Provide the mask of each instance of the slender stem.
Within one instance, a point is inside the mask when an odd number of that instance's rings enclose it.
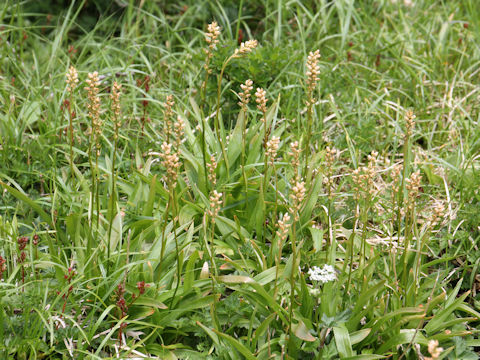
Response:
[[[405,183],[407,172],[409,152],[409,142],[410,138],[407,132],[403,148],[403,164],[402,175],[401,184],[399,190],[399,194],[398,199],[399,209],[403,206],[404,198],[404,191]]]
[[[275,187],[274,192],[275,190],[275,199],[274,210],[273,219],[275,220],[277,219],[278,207],[278,193],[277,188],[278,190],[278,183],[277,178],[276,167],[274,163],[273,165],[273,174]]]
[[[173,187],[170,193],[170,198],[171,196],[173,206],[172,207],[173,226],[175,245],[176,250],[177,270],[177,281],[173,296],[172,297],[170,305],[170,309],[171,309],[178,290],[181,279],[181,268],[179,252],[178,240],[177,236],[176,227],[176,200],[174,192],[174,191]]]
[[[111,173],[112,181],[111,185],[110,208],[110,214],[108,236],[108,241],[107,256],[110,260],[111,242],[111,237],[113,225],[113,222],[115,214],[114,208],[116,195],[115,191],[117,174],[115,170],[117,149],[118,147],[118,128],[117,124],[118,120],[115,115],[114,119],[115,123],[115,130],[114,149],[112,159],[112,175]],[[109,266],[110,262],[107,260],[107,275],[109,272]]]
[[[218,272],[215,261],[214,238],[215,223],[216,222],[212,221],[211,228],[211,233],[210,237],[211,241],[210,258],[213,274],[211,275],[212,285],[212,290],[213,300],[211,310],[211,315],[216,329],[219,330],[220,328],[216,310],[217,295],[216,294],[216,277],[218,276]]]
[[[353,262],[354,254],[353,256],[354,250],[354,245],[356,230],[359,218],[357,215],[357,210],[356,212],[355,219],[353,229],[349,239],[349,243],[348,245],[350,258],[349,261],[349,269],[348,278],[345,291],[345,295],[348,296],[348,293],[351,282],[351,278],[353,270]],[[355,207],[358,208],[358,202]]]
[[[205,66],[206,71],[204,83],[201,88],[201,99],[202,103],[200,107],[201,111],[202,136],[202,151],[204,171],[205,181],[207,191],[208,194],[210,190],[210,184],[208,180],[206,160],[206,146],[205,131],[206,121],[204,117],[204,113],[203,109],[206,108],[206,92],[207,84],[209,76],[209,71],[210,57],[208,57]]]
[[[395,227],[395,218],[396,198],[396,194],[395,190],[392,194],[392,204],[393,208],[392,213],[392,231],[390,243],[390,254],[392,267],[394,275],[395,283],[398,289],[398,281],[396,267],[396,258],[395,253],[393,250],[393,235]]]
[[[171,204],[170,197],[170,195],[166,205],[165,211],[163,216],[162,237],[161,242],[162,244],[160,256],[159,271],[160,274],[161,272],[162,267],[163,263],[163,260],[165,252],[166,242],[166,233],[165,235],[167,223],[169,211]]]
[[[402,277],[403,287],[404,291],[407,292],[407,286],[408,276],[407,272],[408,258],[409,248],[412,234],[413,226],[413,212],[407,211],[405,224],[404,241],[404,250],[402,255],[403,271]]]
[[[313,110],[312,106],[309,100],[309,104],[307,110],[307,127],[306,138],[304,147],[305,153],[305,166],[303,170],[303,176],[306,177],[308,173],[309,166],[310,150],[310,144],[311,134],[312,124],[313,114]],[[308,187],[310,180],[306,179],[307,188]]]
[[[93,165],[93,156],[92,152],[94,141],[94,121],[92,117],[91,122],[91,131],[88,152],[89,164],[91,175],[91,188],[90,203],[90,207],[89,211],[91,216],[89,220],[90,224],[90,228],[93,229],[93,215],[95,203],[95,169]],[[90,236],[88,239],[87,250],[88,254],[90,254],[91,248]]]
[[[95,163],[95,168],[96,168],[95,172],[96,188],[96,207],[97,211],[96,216],[96,220],[97,238],[98,236],[99,221],[100,213],[99,192],[99,184],[98,167],[98,150],[96,150]]]
[[[225,61],[221,69],[220,74],[218,78],[217,93],[217,101],[215,119],[214,125],[215,127],[216,135],[219,141],[221,148],[223,157],[225,162],[227,173],[227,179],[229,176],[229,166],[225,148],[222,137],[220,136],[219,125],[220,102],[221,94],[221,83],[223,78],[223,74],[228,64],[234,57],[234,54]]]
[[[266,112],[263,112],[264,130],[264,144],[263,142],[264,150],[264,167],[263,184],[262,189],[263,205],[263,219],[262,223],[263,223],[262,227],[263,231],[261,235],[261,240],[266,238],[266,197],[266,193],[269,166],[268,168],[268,158],[266,152],[267,148],[268,136],[269,136],[267,128]]]
[[[267,209],[266,204],[267,204],[266,197],[266,192],[267,182],[268,172],[269,168],[268,167],[267,157],[265,154],[264,171],[262,185],[261,189],[263,201],[262,204],[262,217],[263,215],[262,224],[262,234],[258,234],[259,236],[259,240],[263,241],[263,245],[265,245],[266,231],[266,213]]]
[[[331,188],[330,181],[331,179],[329,175],[329,182],[327,190],[328,201],[327,205],[327,209],[328,213],[327,216],[328,222],[327,220],[328,233],[329,235],[327,245],[325,250],[326,252],[326,256],[327,262],[328,264],[328,254],[330,253],[330,249],[333,244],[334,239],[332,231],[331,220],[332,203],[331,198]]]
[[[365,270],[366,256],[366,241],[367,233],[368,213],[369,209],[367,206],[364,211],[363,222],[362,235],[361,242],[362,252],[361,250],[360,266],[362,271],[362,275],[363,275]]]
[[[277,285],[279,272],[279,267],[281,259],[282,249],[282,240],[280,236],[278,236],[277,247],[277,255],[275,258],[276,269],[275,272],[274,291],[273,299],[276,300],[278,289]]]
[[[70,141],[70,162],[71,176],[73,180],[74,169],[73,171],[73,144],[74,140],[73,129],[73,125],[74,111],[72,111],[73,99],[73,94],[71,91],[70,96],[70,101],[68,105],[69,115],[69,121]]]
[[[248,182],[245,169],[246,157],[246,132],[247,116],[247,112],[245,108],[243,111],[244,118],[243,118],[242,139],[242,154],[241,158],[242,168],[242,175],[244,180],[245,190],[245,210],[247,209],[248,201]]]
[[[292,251],[292,264],[290,280],[290,285],[291,291],[290,298],[289,321],[289,330],[291,333],[292,329],[293,310],[295,299],[295,281],[296,259],[296,222],[294,221],[292,225],[292,237],[291,241]]]

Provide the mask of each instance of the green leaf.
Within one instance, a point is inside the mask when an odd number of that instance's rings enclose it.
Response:
[[[292,329],[294,333],[298,338],[308,342],[312,342],[316,340],[316,338],[310,334],[310,333],[303,321],[299,320],[297,324],[292,324]]]
[[[153,216],[153,209],[155,198],[156,190],[156,181],[157,175],[153,175],[150,186],[149,191],[147,202],[144,207],[143,216]]]
[[[259,343],[259,339],[266,331],[272,320],[276,317],[276,313],[271,313],[254,332],[253,337],[252,348],[256,348],[256,344]]]
[[[388,351],[395,351],[397,346],[399,345],[411,343],[417,343],[421,345],[428,346],[428,341],[422,334],[418,329],[401,329],[400,332],[392,337],[379,348],[378,351],[380,353],[384,353]]]
[[[196,324],[202,328],[212,340],[214,343],[214,344],[218,346],[220,344],[218,336],[213,331],[213,329],[211,329],[204,325],[198,321],[196,321]]]
[[[247,276],[233,275],[226,275],[222,276],[218,276],[217,279],[219,281],[228,284],[234,284],[241,283],[245,284],[246,283],[254,283],[255,281],[251,278]]]
[[[336,345],[340,356],[340,358],[344,358],[354,356],[353,351],[352,349],[350,337],[347,329],[343,326],[336,326],[338,327],[333,327],[334,336]]]
[[[188,292],[193,286],[195,274],[194,268],[196,262],[199,257],[199,255],[198,251],[194,251],[190,256],[186,266],[184,278],[184,294],[187,294]]]
[[[166,305],[159,301],[153,298],[149,298],[142,295],[135,300],[135,305],[150,306],[159,309],[167,309],[168,307]]]
[[[122,225],[122,215],[119,211],[115,216],[113,220],[110,242],[109,243],[110,249],[112,253],[116,248],[118,244],[121,239],[123,230]]]
[[[444,325],[446,321],[447,317],[460,307],[467,296],[469,295],[470,291],[468,291],[452,302],[450,302],[450,305],[445,308],[438,311],[428,323],[424,328],[427,334],[430,335],[440,330],[444,329]]]
[[[36,202],[32,200],[22,192],[19,191],[13,188],[2,181],[0,179],[0,185],[18,199],[22,201],[28,205],[39,214],[42,219],[50,226],[51,226],[53,229],[54,225],[51,218]]]
[[[213,329],[214,332],[219,336],[224,339],[232,346],[236,349],[248,360],[256,360],[256,358],[247,347],[234,338],[229,335],[220,332],[220,331]]]
[[[243,124],[246,118],[243,116],[243,112],[242,110],[237,118],[235,127],[231,135],[228,146],[227,155],[229,164],[233,164],[241,153],[242,149],[242,138]]]
[[[354,345],[362,341],[370,334],[371,330],[371,328],[365,328],[367,329],[362,329],[358,331],[354,332],[350,334],[350,340],[352,345]]]

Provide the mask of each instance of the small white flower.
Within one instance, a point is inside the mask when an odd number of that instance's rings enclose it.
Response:
[[[325,265],[321,268],[317,267],[318,266],[313,266],[313,268],[309,269],[308,272],[309,275],[311,280],[320,282],[323,284],[331,281],[335,281],[336,280],[336,276],[335,269],[330,265]]]
[[[316,288],[309,288],[309,292],[311,296],[316,297],[318,297],[320,294],[320,289]]]

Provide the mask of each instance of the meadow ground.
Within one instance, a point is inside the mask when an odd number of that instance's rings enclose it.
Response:
[[[449,1],[427,0],[331,0],[125,1],[3,1],[0,7],[0,353],[1,359],[95,359],[118,358],[204,359],[478,359],[480,232],[480,126],[479,121],[480,7],[475,0]]]

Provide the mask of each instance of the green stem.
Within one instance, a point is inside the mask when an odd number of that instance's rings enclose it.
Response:
[[[92,157],[93,157],[92,151],[94,140],[94,125],[92,117],[91,130],[91,134],[90,138],[88,151],[89,165],[91,173],[91,186],[90,207],[89,212],[91,216],[89,220],[90,224],[90,228],[93,229],[93,215],[95,203],[95,169],[93,165],[93,161]],[[87,252],[90,256],[91,246],[92,246],[91,241],[91,237],[88,237]]]
[[[207,191],[207,195],[210,191],[210,185],[208,179],[208,175],[206,155],[206,147],[205,130],[206,122],[204,114],[203,108],[206,108],[206,92],[207,84],[209,76],[209,69],[210,59],[208,56],[206,64],[206,69],[205,80],[203,85],[201,89],[201,97],[202,103],[200,107],[201,111],[202,136],[202,151],[204,171],[205,180],[205,184]]]
[[[395,227],[395,218],[396,198],[396,192],[392,192],[392,204],[393,208],[392,215],[392,229],[390,245],[390,255],[392,267],[394,275],[395,283],[398,289],[398,281],[396,267],[396,256],[394,251],[393,250],[393,235]],[[399,245],[399,242],[396,244]]]
[[[347,256],[349,255],[350,259],[349,260],[349,269],[348,278],[345,291],[345,296],[348,296],[349,286],[350,288],[352,274],[353,270],[353,259],[355,235],[356,230],[358,221],[358,216],[355,216],[355,219],[353,229],[351,234],[349,238],[349,242],[348,246],[349,250],[349,254]],[[346,263],[345,263],[344,267],[344,271],[345,271]],[[357,208],[358,207],[358,203],[357,202],[356,207]]]
[[[263,115],[264,125],[264,144],[263,142],[264,150],[264,171],[262,191],[263,202],[262,207],[263,205],[263,212],[262,210],[263,215],[262,228],[263,229],[260,240],[262,240],[266,238],[266,196],[267,191],[266,190],[267,186],[268,172],[269,168],[268,167],[268,158],[266,153],[267,147],[268,138],[269,134],[268,135],[267,125],[266,114],[264,111]]]
[[[95,170],[96,190],[96,210],[97,208],[96,215],[96,221],[97,239],[98,237],[99,219],[100,215],[100,211],[99,194],[99,188],[98,163],[98,150],[96,150],[95,162],[95,166],[96,170]]]
[[[170,309],[172,309],[173,302],[177,293],[179,286],[181,278],[181,268],[179,252],[178,240],[177,236],[176,227],[176,201],[174,192],[174,188],[170,192],[170,196],[172,200],[173,208],[172,207],[173,227],[174,235],[176,252],[177,268],[177,281],[173,296],[172,297],[170,305]]]
[[[216,289],[216,277],[218,276],[218,272],[215,261],[214,240],[215,223],[212,220],[211,231],[211,237],[210,235],[211,242],[210,257],[212,270],[213,274],[211,275],[212,285],[212,290],[213,300],[211,310],[211,314],[216,330],[220,330],[219,320],[216,311],[216,305],[217,300]]]
[[[225,162],[227,174],[227,178],[229,178],[229,166],[225,148],[219,129],[219,118],[220,108],[221,88],[221,84],[223,77],[224,72],[229,62],[233,59],[235,55],[232,55],[225,61],[221,69],[220,74],[218,78],[217,93],[217,99],[215,119],[214,125],[217,138],[218,138],[221,148],[223,157]]]
[[[360,267],[362,270],[362,275],[364,274],[366,259],[366,243],[367,227],[367,223],[368,219],[366,215],[364,215],[363,219],[363,223],[361,243],[362,251],[361,249]],[[369,211],[368,210],[367,208],[365,212]]]
[[[242,133],[242,155],[241,159],[242,167],[242,175],[244,180],[245,190],[245,210],[247,209],[248,201],[248,182],[245,169],[246,157],[246,130],[247,118],[247,114],[246,110],[243,110],[244,117]]]
[[[115,170],[116,161],[116,157],[118,145],[118,128],[115,124],[115,132],[114,149],[112,159],[112,175],[111,173],[112,181],[111,186],[110,209],[110,217],[109,222],[108,239],[107,258],[110,259],[111,243],[111,235],[113,226],[113,222],[115,213],[114,208],[116,195],[115,191],[116,183],[116,178],[117,174]],[[110,263],[108,259],[107,264],[107,274],[109,274],[109,265]],[[116,125],[117,121],[115,116],[114,120]]]
[[[404,241],[404,250],[402,255],[403,271],[402,278],[403,288],[406,294],[407,291],[408,281],[407,267],[408,263],[408,257],[410,242],[412,233],[413,225],[412,227],[413,214],[410,214],[410,211],[407,211],[405,224]]]
[[[292,334],[292,329],[293,309],[295,301],[295,282],[296,260],[296,223],[294,219],[292,226],[292,237],[291,241],[292,251],[292,264],[290,280],[290,284],[291,292],[290,297],[289,320],[289,330]]]
[[[309,104],[307,110],[307,127],[306,138],[304,147],[305,161],[305,166],[303,170],[303,175],[306,179],[306,184],[308,188],[310,181],[309,177],[307,180],[308,169],[309,165],[310,149],[311,131],[313,118],[313,110],[312,106],[309,100]]]
[[[332,230],[331,221],[331,210],[332,206],[331,195],[331,190],[330,181],[331,179],[329,175],[329,183],[327,191],[328,200],[327,207],[328,214],[327,215],[328,222],[327,223],[328,234],[329,234],[327,245],[325,251],[326,251],[326,255],[327,263],[329,263],[328,260],[328,254],[330,253],[330,249],[333,244],[334,239]]]
[[[73,144],[74,140],[73,129],[73,120],[74,114],[71,108],[72,108],[73,104],[73,93],[71,93],[70,100],[68,107],[69,113],[69,120],[70,140],[70,162],[71,176],[73,180],[74,171],[73,168]]]
[[[166,242],[166,233],[165,235],[168,218],[169,210],[171,205],[170,196],[166,204],[165,212],[164,212],[163,216],[162,237],[161,242],[162,244],[160,256],[159,271],[160,274],[162,269],[163,264],[163,260],[165,252]]]

